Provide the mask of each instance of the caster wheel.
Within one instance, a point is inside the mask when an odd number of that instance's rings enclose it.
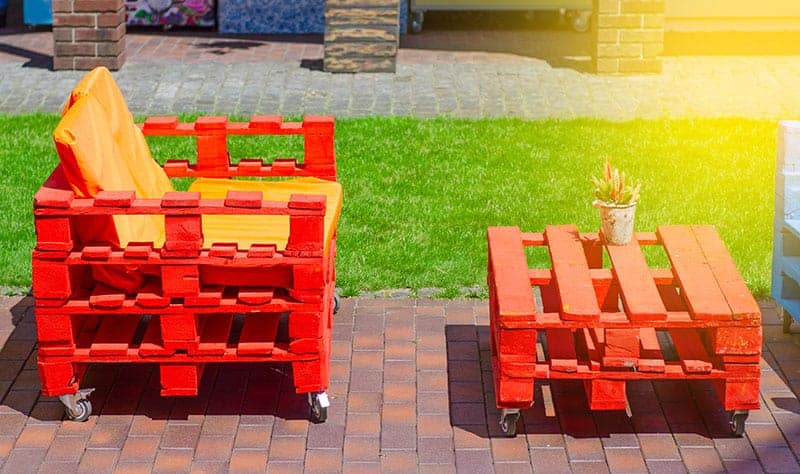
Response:
[[[584,33],[589,31],[591,23],[591,12],[573,12],[568,13],[566,17],[570,22],[572,27],[575,32]]]
[[[79,422],[84,422],[88,419],[92,412],[92,407],[91,402],[87,399],[80,399],[75,404],[75,410],[67,408],[65,410],[67,415],[69,419]]]
[[[501,416],[500,426],[503,433],[508,437],[513,437],[516,435],[517,423],[519,416],[519,412],[512,412],[510,413],[506,413]]]
[[[334,314],[338,313],[339,309],[340,309],[340,301],[338,296],[336,295],[334,295],[333,300],[333,312]]]
[[[309,394],[310,414],[311,421],[314,423],[323,423],[327,420],[329,403],[327,395],[325,392],[314,394]]]
[[[422,32],[424,19],[424,12],[420,11],[414,11],[412,13],[410,25],[411,32],[414,34],[418,34]]]
[[[746,418],[747,420],[749,413],[747,410],[737,410],[732,413],[730,421],[730,426],[732,434],[737,437],[741,437],[744,435]]]

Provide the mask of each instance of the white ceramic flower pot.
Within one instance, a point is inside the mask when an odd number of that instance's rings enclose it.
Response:
[[[630,242],[633,236],[636,203],[625,205],[610,205],[600,202],[595,202],[595,207],[599,207],[601,219],[601,229],[606,241],[610,245],[624,245]]]

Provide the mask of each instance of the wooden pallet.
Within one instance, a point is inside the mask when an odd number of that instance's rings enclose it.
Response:
[[[141,199],[132,191],[101,191],[91,198],[78,197],[63,185],[63,174],[59,168],[33,198],[37,241],[32,263],[38,337],[38,363],[44,396],[76,395],[87,364],[108,362],[159,363],[163,395],[195,395],[206,362],[291,362],[297,393],[323,392],[327,389],[335,278],[335,234],[326,241],[323,228],[327,205],[323,195],[295,194],[287,201],[265,201],[260,192],[229,191],[224,199],[202,199],[197,192],[171,192],[158,199]],[[332,117],[306,117],[303,122],[287,123],[276,117],[254,117],[247,123],[231,123],[224,117],[202,117],[192,123],[179,123],[175,117],[148,118],[140,127],[145,135],[178,135],[196,137],[197,155],[193,165],[187,160],[169,161],[164,168],[171,177],[310,176],[336,180]],[[208,214],[242,215],[286,215],[289,220],[289,236],[285,248],[268,241],[241,248],[235,243],[217,243],[204,247],[201,220]],[[122,248],[105,243],[80,242],[75,229],[83,217],[119,215],[164,215],[165,241],[160,247],[151,242],[132,242]],[[304,161],[282,159],[266,165],[262,160],[247,159],[232,165],[227,152],[228,135],[303,135],[305,147]],[[131,291],[98,283],[93,277],[95,270],[140,268],[145,283]],[[278,322],[282,314],[288,314],[284,338],[278,338]]]
[[[591,409],[625,409],[625,381],[644,379],[713,379],[725,409],[734,411],[759,408],[759,385],[762,332],[759,307],[745,286],[715,229],[709,226],[660,226],[656,233],[639,233],[629,245],[606,246],[599,234],[579,233],[575,226],[547,226],[544,233],[523,233],[514,227],[489,228],[488,278],[490,301],[491,340],[497,407],[513,410],[530,407],[533,402],[533,382],[535,378],[583,379]],[[641,247],[647,245],[661,245],[672,267],[661,269],[650,268]],[[550,268],[529,269],[524,247],[546,247],[550,256]]]

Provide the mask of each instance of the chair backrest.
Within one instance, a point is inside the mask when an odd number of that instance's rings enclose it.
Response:
[[[135,191],[138,198],[160,198],[167,192],[174,190],[165,172],[153,159],[143,135],[135,124],[122,95],[108,70],[104,68],[97,68],[85,76],[72,92],[64,109],[62,118],[54,132],[54,139],[65,175],[73,192],[80,197],[93,197],[100,191]],[[97,219],[95,224],[83,225],[76,231],[81,242],[100,242],[122,247],[131,242],[151,241],[159,245],[163,240],[163,216],[133,216],[121,215],[113,217],[113,226],[109,226],[107,219]]]
[[[72,92],[63,111],[62,118],[53,134],[65,178],[72,191],[79,197],[95,197],[99,191],[135,191],[138,198],[153,199],[160,198],[166,193],[174,190],[165,172],[153,159],[143,135],[137,126],[110,72],[105,68],[97,68],[86,75]],[[102,216],[81,216],[75,220],[75,235],[82,244],[99,243],[122,248],[132,242],[152,242],[157,246],[162,245],[164,238],[164,218],[159,215],[116,215],[112,217]],[[131,293],[144,282],[144,274],[138,269],[120,265],[93,265],[91,270],[94,280]]]

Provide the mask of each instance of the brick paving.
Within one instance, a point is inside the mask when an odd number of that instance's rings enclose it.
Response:
[[[331,74],[320,71],[322,49],[321,36],[266,37],[262,36],[223,37],[209,33],[173,32],[135,32],[127,35],[127,64],[115,75],[133,113],[141,115],[192,112],[242,115],[263,114],[331,114],[341,117],[366,115],[553,118],[593,117],[620,120],[661,117],[706,117],[795,118],[800,107],[800,90],[795,83],[800,74],[800,56],[765,56],[665,57],[662,75],[602,76],[586,73],[590,53],[589,35],[556,29],[526,31],[427,31],[417,36],[405,36],[401,42],[396,74]],[[51,72],[52,37],[49,32],[0,29],[0,113],[58,111],[81,72]]]
[[[309,424],[305,397],[293,394],[288,366],[260,364],[212,365],[206,370],[198,398],[160,398],[157,370],[149,365],[92,365],[83,384],[97,389],[91,397],[95,412],[85,424],[62,420],[63,410],[58,400],[39,396],[36,372],[35,330],[31,297],[0,298],[0,468],[3,473],[92,471],[97,472],[217,472],[221,471],[286,472],[573,472],[799,472],[800,445],[800,348],[797,337],[783,334],[774,302],[761,302],[764,315],[764,351],[762,363],[762,409],[750,413],[745,438],[732,438],[711,385],[705,382],[664,381],[628,383],[630,416],[624,411],[590,412],[580,382],[536,382],[536,406],[523,412],[518,436],[511,440],[501,435],[492,390],[487,301],[477,300],[395,299],[345,299],[334,321],[329,418],[325,424]]]

